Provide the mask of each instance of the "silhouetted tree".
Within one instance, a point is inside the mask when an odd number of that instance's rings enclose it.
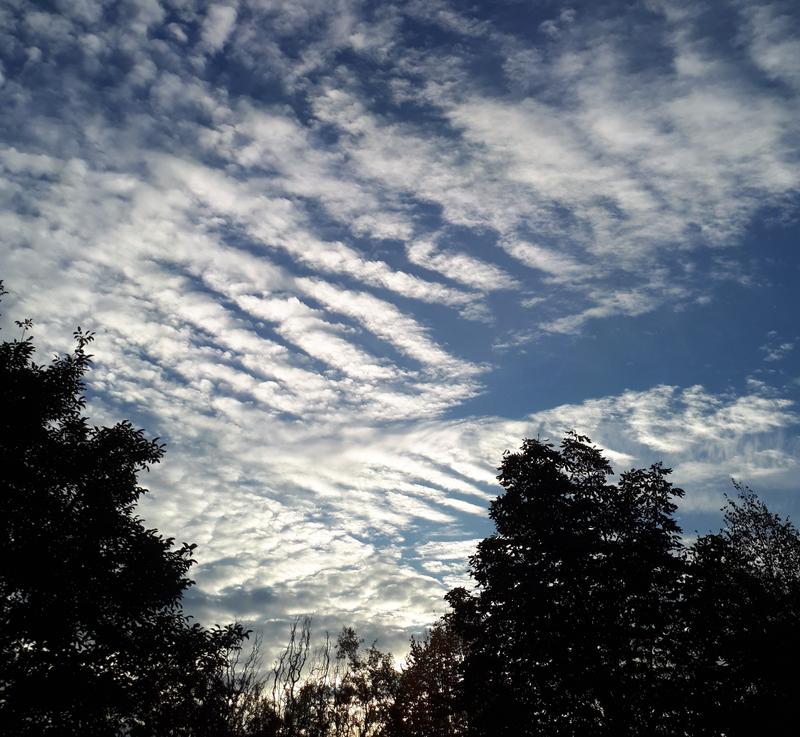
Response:
[[[463,704],[461,670],[463,658],[463,646],[460,638],[445,619],[434,625],[422,639],[411,638],[410,651],[400,676],[387,730],[388,737],[460,737],[466,734],[466,717]]]
[[[686,692],[682,701],[687,714],[691,716],[690,733],[697,736],[795,735],[800,723],[800,672],[800,535],[793,524],[770,512],[749,488],[739,487],[738,499],[729,499],[725,509],[725,527],[718,533],[701,536],[693,546],[685,589],[685,636],[676,655],[684,667]]]
[[[677,622],[678,585],[684,564],[679,529],[673,518],[674,498],[683,494],[666,480],[669,470],[658,465],[621,475],[618,485],[609,483],[610,465],[586,438],[571,434],[557,448],[537,440],[525,440],[520,452],[505,454],[498,478],[505,491],[489,507],[497,532],[481,542],[469,565],[478,590],[473,594],[458,588],[448,595],[453,626],[465,642],[464,683],[471,735],[670,735],[680,707],[672,696],[674,682],[671,649]]]
[[[344,628],[337,641],[337,658],[345,663],[343,675],[338,685],[334,702],[346,725],[338,734],[356,737],[375,737],[383,731],[395,696],[398,674],[394,667],[391,655],[380,651],[374,643],[364,650],[360,647],[362,642],[352,628]]]
[[[173,541],[144,526],[133,510],[144,489],[138,485],[137,475],[162,458],[164,447],[127,422],[101,428],[90,426],[84,414],[84,377],[92,357],[85,351],[93,336],[77,329],[75,350],[42,366],[34,362],[34,344],[25,321],[21,338],[0,344],[0,724],[5,735],[165,735],[197,733],[197,711],[229,649],[238,647],[246,633],[237,625],[207,630],[189,622],[181,607],[181,594],[192,583],[187,577],[194,545],[173,546]]]

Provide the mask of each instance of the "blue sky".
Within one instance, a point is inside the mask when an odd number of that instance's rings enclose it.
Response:
[[[800,104],[800,16],[792,2],[385,2],[298,0],[158,0],[30,2],[0,1],[1,274],[9,288],[4,320],[32,317],[42,355],[67,348],[76,324],[98,331],[90,406],[96,423],[129,417],[168,442],[166,461],[149,475],[142,515],[166,534],[200,544],[190,607],[205,623],[240,618],[280,641],[289,617],[312,612],[320,629],[350,624],[397,650],[443,610],[442,593],[464,580],[464,560],[489,527],[485,514],[501,454],[527,436],[558,437],[571,427],[592,437],[619,470],[663,459],[687,493],[679,514],[687,535],[714,525],[731,475],[751,485],[778,511],[800,516],[798,488],[800,361],[798,219]]]

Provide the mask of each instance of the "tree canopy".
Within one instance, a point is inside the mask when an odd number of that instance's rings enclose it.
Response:
[[[676,657],[686,687],[680,698],[693,719],[693,734],[739,736],[758,734],[785,735],[796,734],[800,708],[796,697],[800,691],[800,534],[792,523],[769,511],[750,489],[738,485],[738,498],[728,499],[724,512],[725,527],[719,532],[700,537],[693,546],[686,570],[682,616],[684,628]]]
[[[404,669],[400,675],[387,732],[387,737],[416,737],[421,734],[430,737],[460,737],[466,734],[466,715],[463,708],[461,667],[463,663],[462,640],[445,620],[436,624],[421,638],[412,638]]]
[[[454,589],[447,597],[453,609],[447,621],[464,643],[463,694],[470,735],[713,735],[717,737],[760,733],[767,724],[770,734],[793,734],[796,728],[798,680],[795,667],[800,651],[800,537],[795,527],[767,510],[747,488],[727,504],[724,529],[686,546],[674,515],[682,491],[668,481],[670,470],[659,464],[621,474],[614,484],[609,463],[587,438],[570,433],[558,448],[538,440],[525,440],[520,451],[504,455],[499,478],[504,491],[489,508],[497,531],[480,543],[469,564],[476,590]]]
[[[181,595],[192,582],[187,577],[194,545],[177,545],[146,526],[135,514],[135,504],[144,491],[136,476],[161,459],[165,448],[126,421],[105,428],[91,426],[85,416],[84,377],[92,358],[86,351],[93,335],[77,330],[75,350],[44,365],[34,363],[34,344],[25,321],[22,338],[0,343],[0,562],[0,722],[7,734],[110,735],[125,730],[134,735],[176,735],[190,728],[193,716],[228,648],[239,645],[245,633],[239,625],[208,630],[191,623],[181,607]]]

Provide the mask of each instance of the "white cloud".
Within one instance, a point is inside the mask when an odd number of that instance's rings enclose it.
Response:
[[[478,374],[483,368],[452,357],[428,337],[428,332],[424,327],[389,303],[381,300],[367,293],[338,289],[323,281],[312,279],[299,279],[297,283],[308,295],[319,301],[329,309],[356,319],[376,336],[392,344],[403,353],[429,367],[439,369],[445,374],[452,376],[468,376]]]
[[[722,51],[703,35],[696,12],[684,4],[650,3],[668,61],[652,68],[635,57],[624,16],[595,25],[590,14],[562,9],[535,39],[515,36],[438,0],[365,8],[358,2],[244,2],[210,6],[204,16],[189,4],[132,3],[126,28],[106,27],[97,3],[60,3],[61,15],[19,6],[0,11],[3,43],[26,66],[20,75],[4,64],[0,215],[4,239],[0,265],[18,316],[33,316],[42,356],[66,347],[75,324],[99,328],[92,412],[100,423],[131,415],[167,440],[170,454],[147,480],[153,490],[141,507],[148,521],[168,534],[200,543],[196,609],[208,618],[246,617],[266,628],[296,613],[326,610],[325,625],[354,623],[398,646],[442,610],[442,592],[464,579],[464,559],[489,528],[484,519],[502,452],[539,433],[555,439],[572,427],[593,437],[620,469],[664,458],[689,492],[682,511],[715,509],[728,474],[778,489],[797,473],[796,409],[789,398],[755,381],[740,395],[666,385],[586,399],[535,413],[522,396],[515,417],[470,416],[466,401],[496,390],[491,344],[507,342],[503,360],[520,360],[525,341],[546,352],[565,334],[577,342],[587,322],[710,299],[720,278],[748,280],[735,248],[758,210],[783,203],[798,190],[795,37],[779,6],[740,4],[741,30],[735,50]],[[465,41],[438,47],[407,36],[408,17]],[[769,364],[789,356],[797,338],[769,336],[762,351]],[[215,51],[242,71],[234,86],[207,58]],[[496,77],[486,78],[482,57],[497,59]],[[745,68],[771,84],[754,83]]]
[[[424,241],[417,241],[406,245],[406,250],[409,260],[413,263],[426,269],[438,272],[451,279],[481,291],[492,291],[519,288],[519,282],[500,268],[470,255],[451,250],[441,250],[431,243]]]
[[[590,273],[590,269],[567,256],[552,250],[530,243],[522,241],[511,241],[502,244],[506,251],[512,256],[528,267],[542,271],[557,282],[564,282],[586,278]]]
[[[787,340],[780,337],[776,331],[770,331],[767,335],[767,342],[759,348],[764,354],[764,361],[768,363],[774,363],[782,360],[788,356],[794,349],[796,344],[796,339]]]
[[[229,5],[213,4],[209,9],[202,26],[201,37],[203,45],[212,52],[222,49],[229,37],[236,23],[237,13],[236,8]]]
[[[796,89],[800,89],[800,70],[795,62],[800,52],[800,41],[797,37],[798,25],[796,19],[782,10],[779,3],[766,3],[755,6],[739,2],[739,10],[747,21],[747,31],[741,35],[748,36],[750,55],[755,62],[770,78],[783,82]]]

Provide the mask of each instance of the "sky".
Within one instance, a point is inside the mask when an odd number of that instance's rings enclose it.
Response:
[[[717,527],[731,476],[755,488],[772,509],[799,519],[800,279],[800,10],[795,3],[722,0],[560,3],[547,1],[349,0],[0,0],[0,276],[5,282],[4,337],[15,335],[14,319],[32,318],[40,359],[69,348],[75,326],[96,330],[88,407],[94,424],[130,419],[167,443],[167,456],[141,480],[150,490],[138,509],[150,527],[198,545],[187,607],[204,624],[240,619],[264,634],[268,652],[283,641],[291,618],[311,613],[317,631],[349,625],[394,653],[446,610],[442,594],[465,581],[466,559],[492,528],[487,516],[502,455],[529,436],[559,440],[570,428],[593,438],[619,472],[662,460],[686,492],[678,513],[687,537]]]

